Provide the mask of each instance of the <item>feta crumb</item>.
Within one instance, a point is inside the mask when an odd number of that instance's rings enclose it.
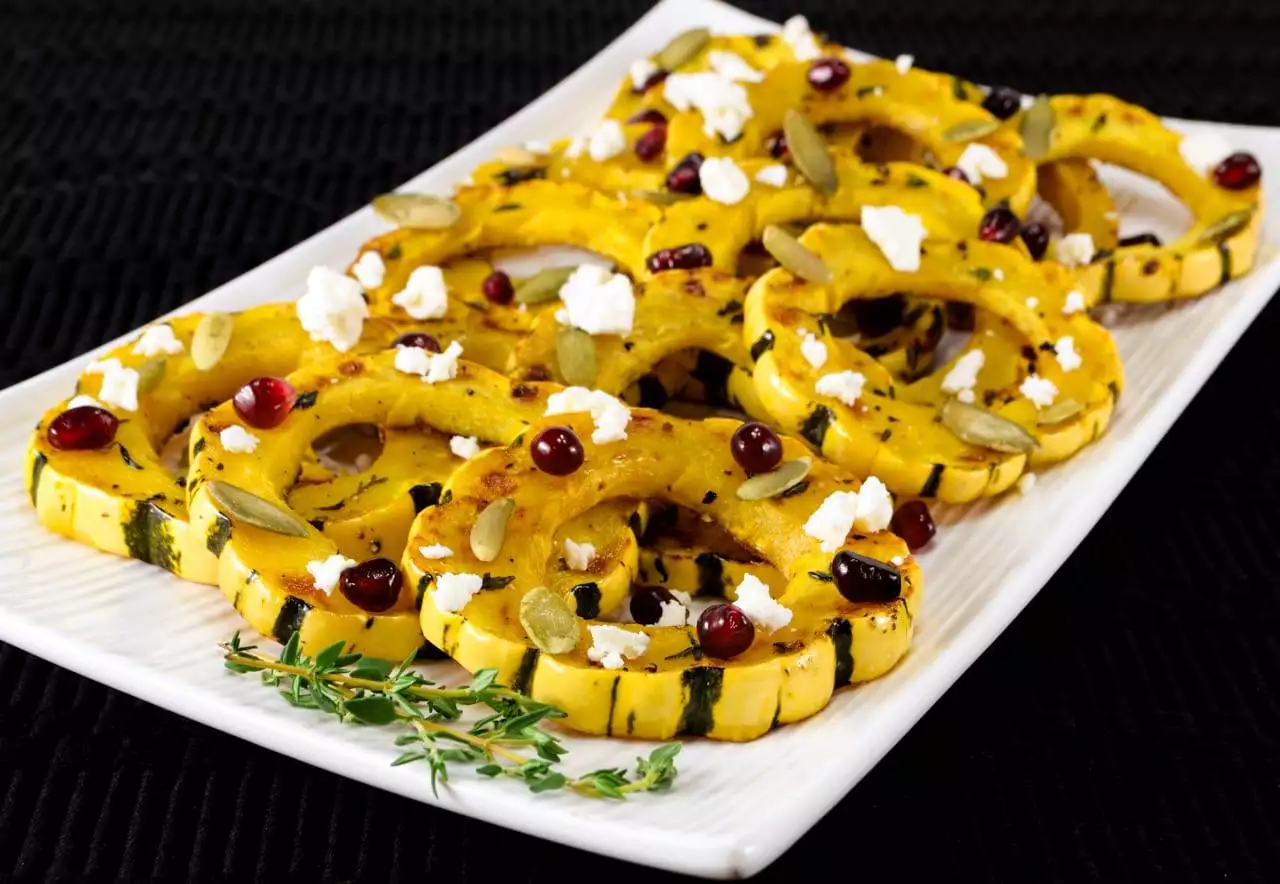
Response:
[[[732,82],[761,83],[765,77],[764,72],[753,68],[739,55],[729,52],[712,50],[708,55],[709,65],[713,71]]]
[[[419,547],[419,553],[423,558],[436,560],[446,558],[452,556],[453,552],[449,547],[439,544],[433,544],[431,545]]]
[[[480,454],[481,450],[477,437],[469,437],[458,435],[453,435],[450,440],[450,449],[453,454],[466,460],[472,459]]]
[[[1071,233],[1058,240],[1055,245],[1055,255],[1060,263],[1068,267],[1074,267],[1086,265],[1091,261],[1095,252],[1095,248],[1091,235],[1087,233]]]
[[[222,430],[219,434],[219,440],[222,447],[228,452],[252,454],[259,445],[260,439],[239,425],[232,425]]]
[[[341,573],[347,569],[356,565],[356,561],[336,553],[322,560],[312,560],[306,565],[306,569],[312,578],[314,587],[327,595],[332,593],[339,583]]]
[[[552,149],[550,142],[534,140],[525,142],[524,145],[525,149],[536,155],[543,156],[550,154]]]
[[[692,596],[687,592],[676,589],[670,589],[669,591],[674,598],[683,606],[686,608],[691,608],[692,604]]]
[[[905,75],[910,71],[914,64],[914,56],[909,54],[900,54],[895,59],[894,64],[897,71],[900,75]]]
[[[975,392],[971,389],[963,389],[956,394],[956,398],[960,401],[966,404],[973,404],[976,400]]]
[[[788,182],[788,173],[786,167],[780,164],[773,164],[760,169],[755,176],[755,181],[774,187],[779,188],[785,187]]]
[[[419,347],[398,347],[393,362],[394,368],[400,372],[422,376],[426,374],[430,367],[432,354],[423,348]]]
[[[1004,271],[1000,268],[995,268],[993,271],[993,278],[999,281],[1004,281],[1005,277]]]
[[[1036,100],[1035,97],[1029,94],[1022,94],[1019,98],[1020,106],[1022,110],[1026,110],[1034,105]]]
[[[955,164],[973,184],[979,184],[985,179],[1002,179],[1008,176],[1008,165],[992,148],[984,144],[974,142],[967,145]]]
[[[802,15],[794,15],[783,24],[782,38],[790,47],[797,61],[811,61],[821,56],[821,49],[816,38],[811,29],[806,17]]]
[[[985,363],[985,353],[980,349],[971,349],[958,359],[944,378],[941,385],[941,390],[946,393],[960,393],[964,391],[971,391],[976,384],[978,375]]]
[[[1035,404],[1039,408],[1045,408],[1052,404],[1058,393],[1057,387],[1051,380],[1040,377],[1036,374],[1029,374],[1019,387],[1020,392]]]
[[[643,90],[650,78],[659,72],[659,67],[649,58],[643,58],[635,61],[631,64],[629,72],[633,88],[636,92]]]
[[[754,114],[744,87],[713,71],[685,74],[671,74],[664,83],[663,93],[665,100],[682,112],[693,108],[699,111],[704,121],[703,131],[708,137],[718,135],[728,142],[736,140],[742,133],[745,124]]]
[[[688,624],[689,614],[687,607],[678,601],[663,601],[660,605],[660,617],[654,625],[658,627],[682,627]]]
[[[89,363],[84,370],[86,374],[97,374],[104,375],[113,370],[119,371],[123,366],[119,359],[115,358],[110,358],[103,360],[96,360]]]
[[[857,494],[857,509],[855,522],[868,532],[877,532],[885,530],[889,526],[893,513],[893,504],[891,495],[883,482],[874,476],[869,476],[862,484]]]
[[[567,537],[564,542],[564,556],[567,567],[571,570],[581,572],[589,570],[591,563],[596,555],[596,547],[590,543],[578,543]]]
[[[463,352],[462,346],[456,341],[452,341],[441,354],[431,354],[430,365],[424,377],[425,382],[432,384],[443,381],[451,380],[457,376],[458,358]]]
[[[591,440],[596,444],[605,444],[628,438],[625,429],[630,419],[630,409],[616,398],[602,391],[572,385],[548,397],[545,415],[549,416],[559,414],[582,412],[590,412],[595,428]]]
[[[814,369],[819,369],[827,362],[828,352],[826,344],[810,332],[805,332],[800,346],[802,355]]]
[[[459,574],[447,573],[438,576],[435,581],[435,588],[431,593],[433,602],[438,610],[444,613],[455,613],[461,611],[476,593],[482,589],[483,579],[480,575],[465,573]]]
[[[1025,495],[1029,494],[1034,488],[1037,482],[1037,476],[1032,473],[1024,473],[1019,479],[1017,483],[1018,490],[1020,494]]]
[[[735,205],[745,199],[750,190],[750,182],[746,175],[733,159],[726,157],[707,157],[699,168],[699,179],[705,196],[713,201],[727,205]]]
[[[845,542],[857,514],[859,493],[850,491],[839,491],[829,494],[809,518],[803,527],[805,534],[819,541],[822,552],[834,552]]]
[[[890,563],[893,565],[900,568],[905,562],[905,558],[900,555],[896,555],[890,558]]]
[[[768,585],[752,574],[746,574],[736,589],[736,596],[733,604],[737,607],[757,626],[768,632],[775,631],[786,626],[791,622],[793,615],[792,611],[772,598]]]
[[[569,159],[578,159],[586,149],[588,141],[588,136],[577,136],[573,138],[565,149],[564,156]],[[561,170],[563,176],[567,177],[571,172],[566,168]]]
[[[410,317],[419,320],[439,319],[446,315],[448,307],[447,289],[441,268],[434,266],[422,266],[414,269],[410,275],[403,290],[392,297],[392,303],[403,308]]]
[[[352,268],[352,273],[365,290],[372,290],[381,286],[385,278],[386,267],[381,255],[375,251],[364,251]]]
[[[104,404],[98,400],[90,396],[81,394],[74,397],[67,403],[66,410],[82,407],[94,407],[104,410],[108,410]]]
[[[359,282],[354,279],[327,267],[320,266],[312,269],[308,276],[306,293],[297,301],[296,310],[300,324],[314,341],[330,343],[338,352],[347,352],[357,343],[361,335],[364,321],[369,313]]]
[[[884,255],[891,267],[897,271],[914,272],[919,270],[921,248],[926,232],[920,216],[907,213],[898,206],[863,206],[861,213],[862,229]]]
[[[861,373],[847,370],[835,373],[829,373],[819,378],[815,385],[815,391],[818,395],[834,397],[847,406],[852,407],[860,397],[866,381],[865,376]]]
[[[603,334],[629,335],[633,329],[636,305],[631,279],[623,274],[613,273],[609,268],[593,264],[584,264],[576,269],[560,289],[559,296],[565,306],[556,313],[557,322],[580,329],[592,335]]]
[[[127,411],[138,411],[138,386],[140,378],[138,370],[123,367],[117,358],[104,361],[105,369],[102,373],[102,382],[97,396],[106,404]]]
[[[619,122],[615,120],[603,120],[587,138],[587,151],[592,160],[599,162],[604,162],[622,153],[627,147],[627,140]]]
[[[648,635],[642,632],[633,632],[617,626],[605,624],[588,626],[592,639],[592,645],[587,652],[587,656],[590,661],[599,663],[606,669],[614,670],[623,668],[625,659],[633,659],[642,655],[647,651],[650,640]]]
[[[1206,175],[1224,159],[1234,151],[1231,145],[1220,135],[1214,132],[1206,132],[1182,137],[1179,146],[1179,152],[1185,162],[1202,175]]]
[[[1054,346],[1057,361],[1064,372],[1070,372],[1079,368],[1082,364],[1083,360],[1074,348],[1074,337],[1069,335],[1058,339]]]
[[[1031,296],[1026,298],[1025,302],[1025,306],[1029,309],[1033,310],[1037,308],[1039,304],[1039,299],[1033,296]]]
[[[1087,308],[1086,307],[1083,293],[1074,289],[1066,297],[1062,309],[1063,315],[1068,315],[1083,311]]]
[[[161,355],[176,355],[185,351],[185,347],[176,337],[171,326],[166,323],[149,327],[141,334],[132,351],[135,354],[150,357]]]

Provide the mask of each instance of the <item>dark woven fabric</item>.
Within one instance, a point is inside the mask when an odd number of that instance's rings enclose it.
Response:
[[[1276,379],[1280,306],[1266,311],[1085,544],[1015,624],[881,765],[763,879],[789,882],[824,869],[857,880],[1126,881],[1280,881],[1280,605],[1277,601],[1280,406],[1258,379]],[[247,270],[471,140],[569,73],[644,11],[644,0],[329,3],[262,0],[181,3],[8,0],[0,5],[0,387],[45,369]],[[185,721],[9,648],[0,648],[0,879],[475,881],[501,863],[510,881],[657,880],[658,874],[542,843],[353,784]],[[814,0],[804,8],[816,26],[883,55],[912,51],[922,65],[1042,91],[1113,91],[1164,113],[1278,124],[1280,4],[1238,0],[1208,2],[985,0],[956,7],[931,0]],[[752,9],[782,19],[790,5],[748,1]]]

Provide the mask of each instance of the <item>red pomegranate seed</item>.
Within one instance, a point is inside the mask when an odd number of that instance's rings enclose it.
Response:
[[[630,124],[646,123],[656,125],[667,125],[667,117],[660,111],[655,108],[647,108],[638,112],[626,121]]]
[[[1001,205],[988,211],[983,217],[980,223],[979,232],[980,238],[986,241],[1000,243],[1012,243],[1017,237],[1021,227],[1018,217],[1009,209]]]
[[[1225,158],[1212,172],[1213,181],[1217,186],[1231,190],[1242,190],[1256,185],[1261,178],[1261,167],[1254,155],[1244,152],[1236,152]]]
[[[46,437],[50,445],[56,450],[97,450],[105,448],[114,441],[119,423],[118,419],[110,412],[95,406],[79,406],[63,412],[52,420],[47,430]]]
[[[385,558],[375,558],[345,570],[340,574],[339,587],[344,596],[361,609],[374,613],[379,613],[390,609],[397,601],[404,577],[396,564]]]
[[[670,72],[666,70],[659,69],[649,76],[639,88],[633,87],[633,92],[638,93],[642,93],[661,83],[668,77]]]
[[[907,501],[900,505],[891,517],[890,530],[902,539],[913,552],[925,546],[936,535],[936,527],[927,505],[923,500],[916,499]]]
[[[665,149],[667,134],[666,126],[656,125],[638,137],[634,145],[634,151],[638,158],[645,162],[651,162],[659,158]]]
[[[703,193],[699,174],[704,158],[700,152],[691,152],[679,161],[669,172],[666,178],[666,186],[669,191],[697,195]]]
[[[1037,222],[1033,222],[1023,226],[1020,233],[1021,238],[1026,246],[1033,260],[1040,260],[1047,251],[1050,239],[1049,231],[1044,225]]]
[[[552,426],[544,429],[535,435],[531,443],[531,454],[534,465],[543,472],[553,475],[560,476],[571,474],[582,466],[585,456],[580,440],[572,430],[563,426]]]
[[[750,422],[742,425],[734,433],[731,440],[731,453],[736,462],[749,474],[765,473],[774,469],[782,459],[782,443],[776,432],[764,424],[757,422]]]
[[[283,378],[271,377],[259,377],[248,382],[233,396],[233,406],[238,415],[247,423],[255,428],[268,429],[278,426],[285,420],[292,408],[296,398],[296,394],[292,386]]]
[[[1021,107],[1021,94],[1015,90],[1005,87],[996,87],[991,90],[982,103],[983,108],[999,119],[1006,120],[1013,116]]]
[[[424,332],[408,332],[399,336],[393,343],[393,347],[415,347],[436,353],[441,352],[441,348],[436,338]]]
[[[719,659],[730,659],[746,651],[753,643],[755,630],[752,622],[742,610],[731,604],[718,604],[705,609],[699,617],[697,628],[698,637],[703,652],[711,657]]]
[[[808,82],[815,89],[822,92],[834,91],[847,82],[850,76],[850,67],[843,61],[836,58],[822,58],[813,62],[807,73]]]
[[[634,589],[629,604],[629,610],[633,619],[641,625],[654,625],[662,618],[662,604],[677,601],[674,595],[668,589],[658,586],[641,586]]]
[[[512,301],[514,294],[514,288],[510,278],[504,271],[493,271],[484,280],[482,284],[482,291],[486,299],[495,304],[503,305],[508,304]],[[439,352],[438,343],[435,352]]]
[[[901,593],[901,575],[897,568],[889,564],[845,550],[836,554],[832,563],[832,573],[836,587],[845,598],[853,602],[883,602],[898,598]]]
[[[648,257],[646,262],[649,270],[655,273],[666,270],[679,269],[691,269],[699,267],[710,266],[712,262],[711,252],[702,244],[694,243],[671,248],[659,250]]]

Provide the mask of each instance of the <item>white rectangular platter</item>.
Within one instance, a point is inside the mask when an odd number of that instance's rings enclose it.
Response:
[[[457,774],[435,799],[425,768],[388,766],[396,751],[386,730],[345,726],[325,716],[291,708],[255,681],[224,672],[216,645],[241,625],[218,591],[182,582],[150,567],[97,553],[51,534],[37,524],[22,487],[20,464],[30,429],[47,406],[67,394],[91,353],[0,394],[0,639],[167,709],[352,779],[533,835],[630,861],[708,877],[749,877],[777,858],[854,786],[991,643],[1079,544],[1280,284],[1276,223],[1270,221],[1258,266],[1249,277],[1197,302],[1147,311],[1114,327],[1129,382],[1110,433],[1074,460],[1043,473],[1033,494],[942,512],[939,537],[921,557],[926,582],[915,647],[901,666],[878,682],[842,693],[817,717],[745,745],[690,741],[679,760],[680,777],[673,793],[618,802],[593,801],[566,794],[532,795],[517,785]],[[666,0],[581,69],[510,120],[407,184],[413,189],[444,193],[501,146],[577,132],[601,113],[630,63],[694,24],[729,33],[775,30],[777,26],[710,0]],[[182,312],[243,307],[300,296],[307,271],[318,263],[340,268],[384,225],[365,209],[184,308]],[[1132,229],[1174,233],[1185,220],[1156,187],[1129,176],[1113,178]],[[619,741],[568,737],[570,768],[580,771],[628,763],[649,748]],[[1267,169],[1280,169],[1280,130],[1175,122],[1178,127],[1219,129],[1238,148],[1253,152]],[[1280,205],[1279,176],[1265,179],[1267,205]]]

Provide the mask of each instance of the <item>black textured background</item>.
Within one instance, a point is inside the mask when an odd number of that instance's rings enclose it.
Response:
[[[1095,531],[1014,625],[885,761],[762,880],[792,881],[821,869],[855,880],[1130,881],[1280,881],[1280,605],[1276,604],[1280,406],[1273,395],[1280,305],[1262,316]],[[0,387],[27,378],[249,269],[479,135],[568,74],[644,11],[645,0],[418,2],[68,2],[0,1]],[[200,727],[2,646],[0,653],[0,879],[474,881],[500,865],[509,881],[658,880],[658,874],[548,844],[379,793]],[[1163,113],[1280,125],[1280,2],[986,0],[954,9],[935,0],[814,0],[803,7],[816,27],[881,55],[912,51],[922,65],[1043,91],[1111,90]],[[780,20],[797,7],[751,0],[742,5]]]

